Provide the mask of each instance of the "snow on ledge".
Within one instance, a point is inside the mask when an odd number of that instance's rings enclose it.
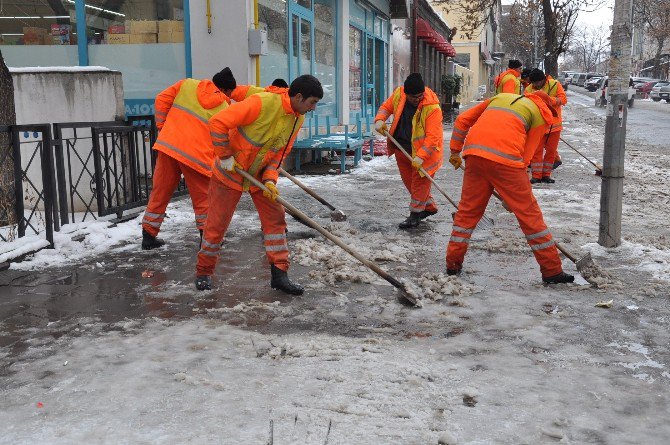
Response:
[[[31,253],[36,252],[50,245],[46,239],[41,239],[30,242],[27,242],[19,247],[17,247],[14,249],[0,254],[0,263],[6,262],[19,257],[23,255]]]
[[[116,72],[106,67],[98,66],[50,66],[42,67],[38,66],[36,67],[9,67],[10,73],[43,73],[81,72]]]

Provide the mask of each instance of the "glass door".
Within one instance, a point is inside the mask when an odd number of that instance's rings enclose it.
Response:
[[[363,78],[362,61],[363,57],[362,38],[362,31],[350,25],[349,32],[349,64],[349,102],[351,115],[362,114],[362,82]]]
[[[290,48],[291,52],[290,56],[289,73],[290,81],[301,75],[306,74],[313,74],[313,48],[314,34],[312,23],[310,19],[299,14],[291,13],[291,20],[290,37],[291,43]]]
[[[365,62],[366,67],[365,80],[365,94],[364,115],[372,116],[376,113],[375,98],[375,81],[377,68],[375,46],[375,38],[366,33]]]

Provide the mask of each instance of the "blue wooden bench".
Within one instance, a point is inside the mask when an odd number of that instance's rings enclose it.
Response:
[[[321,162],[322,151],[332,151],[337,152],[340,158],[340,172],[344,174],[346,167],[346,155],[347,151],[354,150],[354,166],[357,166],[362,156],[362,148],[364,141],[360,118],[358,119],[356,132],[350,132],[348,124],[344,126],[344,133],[337,132],[333,132],[330,122],[330,116],[326,116],[326,120],[325,133],[319,133],[319,116],[317,115],[313,118],[308,120],[308,134],[306,138],[296,140],[292,149],[295,153],[295,171],[300,172],[300,153],[303,151],[310,151],[313,153],[315,162]]]

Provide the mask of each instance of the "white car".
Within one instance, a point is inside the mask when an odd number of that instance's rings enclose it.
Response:
[[[670,99],[668,99],[668,94],[664,90],[664,97],[661,96],[661,88],[669,86],[670,82],[666,81],[661,81],[656,83],[649,93],[649,97],[656,102],[661,101],[659,100],[664,99],[670,103]],[[667,90],[667,88],[664,89]]]
[[[607,84],[607,80],[608,76],[606,76],[601,79],[597,91],[596,89],[595,105],[599,107],[604,107],[607,105],[609,98]],[[628,108],[633,108],[634,100],[635,90],[632,85],[632,82],[629,82],[628,95]]]

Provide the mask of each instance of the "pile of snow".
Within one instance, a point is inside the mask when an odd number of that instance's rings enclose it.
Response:
[[[443,273],[434,273],[430,272],[422,274],[420,277],[413,279],[402,279],[409,294],[419,300],[423,301],[427,300],[434,301],[439,301],[449,296],[457,296],[459,297],[468,296],[476,292],[475,287],[464,283],[455,276],[448,276]]]
[[[315,267],[308,275],[314,280],[324,284],[334,285],[335,283],[345,281],[361,283],[372,283],[380,280],[379,276],[342,249],[325,238],[318,238],[297,240],[291,244],[292,258],[301,265]],[[396,262],[406,264],[411,262],[411,256],[415,248],[412,244],[394,237],[385,236],[379,233],[362,233],[345,221],[338,223],[331,223],[327,229],[364,257],[375,262]]]

